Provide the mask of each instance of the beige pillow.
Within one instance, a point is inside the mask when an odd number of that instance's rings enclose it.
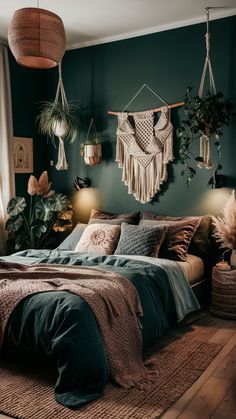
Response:
[[[112,254],[116,248],[119,239],[120,233],[120,229],[121,229],[119,225],[95,224],[89,224],[85,229],[80,239],[75,248],[75,251],[82,252],[87,252],[96,253],[104,255],[108,255]]]

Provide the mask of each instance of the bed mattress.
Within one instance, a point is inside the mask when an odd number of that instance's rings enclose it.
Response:
[[[204,264],[202,259],[196,256],[189,254],[187,256],[187,260],[184,262],[177,262],[181,268],[184,274],[191,286],[192,286],[201,281],[204,279]]]

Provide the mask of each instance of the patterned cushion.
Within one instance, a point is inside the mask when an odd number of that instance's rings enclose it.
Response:
[[[120,236],[120,226],[116,225],[98,224],[92,224],[87,226],[83,233],[81,238],[75,247],[75,251],[82,252],[87,252],[96,253],[104,255],[108,255],[113,254]]]
[[[148,227],[141,225],[133,225],[122,223],[121,228],[121,233],[120,238],[115,254],[130,255],[140,255],[147,256],[158,257],[158,255],[161,244],[163,241],[168,227],[164,225],[160,226]]]
[[[73,230],[66,238],[58,247],[57,249],[60,250],[65,250],[72,251],[74,250],[76,245],[80,239],[84,231],[88,224],[78,223]]]
[[[180,216],[176,217],[170,216],[157,215],[150,212],[143,212],[142,219],[150,220],[165,221],[167,225],[169,221],[187,221],[193,219],[200,219],[200,223],[191,240],[189,247],[188,252],[199,257],[203,259],[208,259],[211,249],[212,244],[211,241],[212,226],[211,225],[211,215],[197,216],[196,217],[190,216]]]
[[[187,257],[187,254],[190,242],[202,219],[197,217],[193,217],[189,220],[172,221],[162,220],[141,220],[139,225],[150,225],[154,226],[159,225],[168,225],[168,229],[162,245],[161,247],[159,256],[165,258],[173,260],[182,261],[186,261]]]
[[[131,224],[138,224],[140,217],[140,212],[130,213],[120,214],[116,214],[105,212],[100,211],[93,209],[92,208],[90,216],[89,223],[90,224],[96,222],[100,222],[101,219],[103,224],[104,223],[111,224],[115,223],[117,225],[122,224],[120,223],[125,222]]]

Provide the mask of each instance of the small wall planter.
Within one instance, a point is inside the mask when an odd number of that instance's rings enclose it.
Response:
[[[89,126],[85,142],[81,144],[81,154],[84,158],[85,164],[91,166],[96,165],[100,163],[102,159],[102,148],[101,144],[97,138],[96,125],[95,127],[94,119],[92,118]]]
[[[88,165],[92,166],[100,163],[102,158],[102,152],[101,143],[93,144],[87,144],[85,143],[83,147],[83,154],[84,160],[86,165]]]

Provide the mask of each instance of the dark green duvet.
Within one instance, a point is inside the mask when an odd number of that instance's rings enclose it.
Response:
[[[44,292],[29,296],[20,302],[13,312],[8,323],[5,338],[5,344],[35,353],[41,353],[51,357],[57,366],[58,376],[55,387],[55,397],[58,402],[75,410],[85,403],[100,397],[109,378],[109,368],[103,343],[97,322],[89,306],[82,298],[69,292],[61,291],[59,292]],[[85,254],[79,255],[73,252],[25,251],[9,257],[4,258],[4,260],[30,264],[41,263],[52,263],[75,264],[87,266],[95,266],[99,264],[102,268],[116,272],[130,280],[138,292],[144,314],[141,318],[143,342],[144,349],[152,344],[169,329],[172,324],[189,312],[199,308],[190,288],[180,269],[175,267],[172,262],[169,267],[155,265],[145,260],[133,259],[116,256],[93,256]]]

